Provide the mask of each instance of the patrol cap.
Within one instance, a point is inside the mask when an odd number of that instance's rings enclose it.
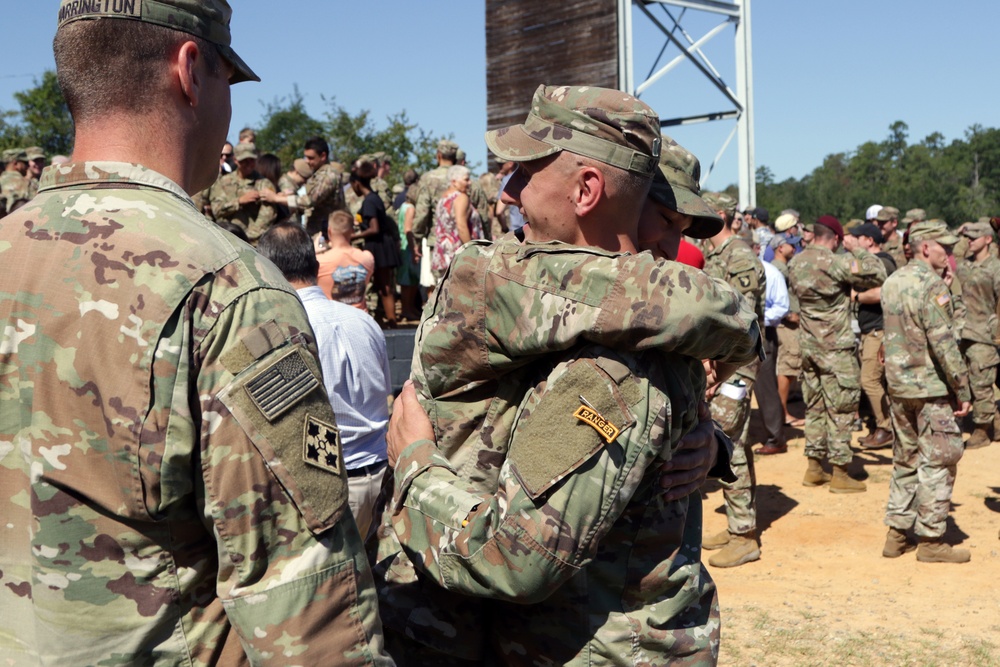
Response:
[[[952,246],[958,242],[958,237],[950,230],[945,222],[939,219],[928,220],[916,222],[911,226],[908,233],[910,243],[921,241],[935,241],[942,245]]]
[[[9,149],[4,151],[3,156],[3,161],[9,163],[18,161],[27,163],[29,160],[26,152],[22,149],[14,148],[16,149]]]
[[[447,139],[443,139],[438,142],[437,150],[441,155],[447,159],[454,159],[457,154],[459,147],[456,142]]]
[[[728,194],[721,192],[707,192],[702,195],[702,199],[715,211],[725,211],[731,218],[734,217],[738,206],[737,200]]]
[[[774,227],[777,232],[785,232],[793,227],[797,224],[798,220],[795,216],[789,213],[785,213],[780,215],[775,221]]]
[[[875,219],[879,222],[887,222],[898,218],[899,214],[899,210],[897,208],[890,206],[883,206],[876,215]]]
[[[700,195],[700,163],[696,157],[667,135],[661,137],[661,151],[657,169],[654,174],[649,196],[654,201],[671,209],[693,217],[693,223],[683,234],[693,238],[711,238],[720,232],[723,226],[723,220],[710,205],[705,202]]]
[[[843,225],[845,233],[849,235],[856,236],[856,232],[859,228],[865,224],[865,221],[858,219],[851,219],[844,225]]]
[[[926,220],[926,212],[922,209],[918,208],[914,208],[907,211],[905,218],[909,218],[910,223],[917,222],[921,222]]]
[[[534,94],[528,116],[522,124],[486,132],[486,143],[494,154],[516,162],[531,161],[555,154],[563,150],[600,161],[606,164],[648,176],[654,174],[660,154],[661,135],[658,116],[648,105],[632,96],[617,90],[586,86],[550,86],[540,85]]]
[[[993,230],[987,218],[987,222],[971,222],[966,224],[961,234],[967,238],[974,239],[993,234]]]
[[[30,162],[37,159],[45,159],[46,156],[42,148],[37,146],[32,146],[25,149],[26,156]]]
[[[872,223],[864,223],[857,228],[851,234],[858,237],[863,236],[873,239],[872,240],[877,244],[881,245],[884,241],[884,237],[878,226]]]
[[[816,225],[820,225],[826,227],[831,230],[837,235],[838,239],[842,241],[844,237],[844,230],[839,220],[835,217],[831,215],[822,215],[815,222]]]
[[[772,248],[776,248],[783,244],[787,244],[797,248],[801,243],[801,236],[785,232],[786,233],[779,233],[775,235],[770,243]]]
[[[234,159],[238,162],[251,158],[256,159],[258,155],[256,147],[254,143],[242,142],[235,145],[233,151]]]
[[[461,162],[465,160],[466,156],[465,152],[461,149],[459,148],[455,153],[455,158],[456,162]]]
[[[229,81],[233,84],[245,81],[260,81],[260,79],[236,53],[231,46],[230,22],[232,9],[226,0],[61,0],[58,17],[58,29],[77,20],[102,19],[122,19],[137,20],[188,33],[212,43],[218,48],[220,53],[235,69]]]
[[[293,161],[293,170],[300,176],[305,179],[310,178],[313,174],[313,170],[307,161],[302,158],[298,158]]]

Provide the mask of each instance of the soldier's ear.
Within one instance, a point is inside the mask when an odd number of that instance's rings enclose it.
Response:
[[[574,186],[576,214],[581,217],[592,211],[602,200],[606,195],[606,189],[607,185],[604,174],[599,168],[585,165],[578,169]]]

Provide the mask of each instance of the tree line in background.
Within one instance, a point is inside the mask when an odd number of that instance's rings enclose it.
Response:
[[[798,210],[806,221],[831,213],[843,221],[862,217],[871,204],[892,205],[902,212],[914,208],[923,208],[930,218],[941,218],[953,226],[1000,213],[1000,129],[972,125],[965,133],[965,137],[946,144],[943,136],[936,132],[917,143],[908,143],[908,126],[903,121],[897,121],[889,127],[889,136],[881,142],[867,142],[850,152],[831,154],[824,159],[823,164],[801,179],[790,178],[777,183],[767,166],[758,167],[756,175],[758,205],[775,212],[787,208]]]
[[[866,142],[852,151],[827,155],[823,164],[801,179],[790,178],[778,183],[767,166],[757,168],[757,204],[775,212],[788,208],[797,209],[806,220],[830,213],[845,221],[861,217],[871,204],[893,205],[902,211],[919,207],[953,225],[1000,212],[1000,129],[973,125],[963,137],[948,144],[940,133],[934,133],[917,143],[908,143],[908,125],[898,120],[890,126],[888,138],[880,142]],[[331,157],[347,165],[361,154],[383,151],[393,158],[390,185],[400,180],[405,169],[413,168],[422,173],[435,166],[435,151],[438,140],[447,137],[427,131],[409,120],[404,110],[387,118],[386,126],[378,128],[365,109],[353,115],[331,99],[322,98],[328,107],[321,118],[314,118],[306,111],[303,96],[296,85],[289,96],[267,103],[256,128],[258,150],[277,154],[286,166],[300,156],[306,138],[317,135],[326,137],[331,147]],[[46,71],[33,88],[14,94],[19,110],[0,110],[0,149],[38,145],[50,155],[72,153],[73,125],[53,71]],[[736,195],[734,184],[726,190]]]
[[[296,85],[288,97],[277,99],[264,105],[264,111],[256,126],[258,151],[277,154],[285,167],[289,167],[294,159],[301,156],[305,141],[312,136],[324,136],[330,145],[331,159],[341,161],[345,167],[362,154],[384,152],[392,158],[392,171],[387,179],[390,185],[402,180],[402,174],[410,167],[422,173],[436,166],[435,154],[438,141],[452,135],[437,135],[425,130],[409,120],[405,110],[388,117],[384,127],[377,127],[368,110],[352,114],[331,99],[322,98],[327,108],[322,118],[314,118],[306,111],[303,96]],[[73,123],[53,71],[47,71],[34,87],[14,94],[19,110],[0,110],[0,150],[14,147],[41,146],[48,155],[72,153]],[[240,128],[231,128],[233,142]]]

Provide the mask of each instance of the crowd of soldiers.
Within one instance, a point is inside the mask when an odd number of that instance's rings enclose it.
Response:
[[[725,194],[706,194],[731,229],[705,242],[705,271],[729,282],[755,305],[764,326],[768,362],[742,368],[734,383],[710,398],[713,413],[737,444],[734,466],[739,480],[723,487],[729,528],[702,541],[704,549],[719,550],[708,562],[717,567],[734,567],[760,558],[753,457],[787,453],[785,426],[804,428],[806,465],[804,486],[826,486],[835,494],[867,491],[851,439],[867,420],[871,432],[858,439],[858,450],[893,449],[893,470],[885,519],[889,529],[882,555],[892,558],[917,548],[917,559],[926,562],[967,562],[971,554],[942,541],[957,465],[965,449],[985,447],[1000,436],[1000,420],[995,403],[1000,340],[1000,268],[995,241],[1000,219],[985,217],[953,228],[916,207],[901,217],[896,207],[875,205],[845,226],[831,215],[804,222],[795,210],[785,210],[771,223],[768,210],[756,207],[736,212],[736,202]],[[763,445],[752,452],[748,438],[751,389],[755,391],[766,436]],[[800,379],[805,409],[804,419],[794,417],[788,410],[789,386]]]
[[[259,78],[232,48],[227,0],[92,3],[62,0],[54,45],[57,74],[77,129],[72,161],[44,170],[33,198],[21,202],[29,151],[11,153],[0,239],[0,289],[0,525],[0,657],[10,664],[668,665],[715,665],[721,636],[718,592],[701,559],[701,546],[720,550],[709,563],[730,567],[759,558],[753,453],[749,446],[750,396],[756,391],[770,434],[760,455],[787,452],[781,382],[800,373],[806,408],[806,486],[861,493],[849,438],[864,381],[855,349],[878,361],[887,388],[865,447],[895,447],[884,556],[897,557],[914,548],[922,562],[964,562],[970,555],[941,539],[956,467],[965,446],[987,445],[993,436],[997,298],[993,219],[963,225],[958,233],[916,211],[903,237],[894,240],[897,211],[879,206],[856,228],[824,215],[809,225],[787,210],[771,226],[765,209],[740,212],[731,195],[700,192],[700,162],[661,130],[658,113],[630,94],[589,86],[538,86],[524,123],[486,133],[486,144],[503,167],[476,193],[454,142],[439,142],[436,167],[391,201],[383,180],[388,156],[360,156],[344,170],[321,137],[310,138],[289,170],[257,151],[251,131],[225,145],[231,85]],[[399,268],[404,237],[429,298],[416,334],[411,378],[393,404],[384,449],[389,468],[371,531],[360,532],[350,509],[346,412],[335,413],[321,343],[300,290],[318,291],[323,263],[336,256],[372,272],[385,326],[395,323],[395,287],[379,270]],[[728,531],[704,537],[699,490],[709,476],[725,484]],[[448,199],[464,242],[446,265],[429,264]],[[858,333],[851,327],[855,304],[881,307],[880,324],[858,307]],[[973,434],[964,446],[956,419],[972,412]],[[903,253],[890,272],[879,243]],[[798,370],[780,355],[799,344]],[[483,238],[468,238],[478,214]]]

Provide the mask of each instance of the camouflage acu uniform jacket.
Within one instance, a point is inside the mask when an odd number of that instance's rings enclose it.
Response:
[[[890,255],[895,263],[897,268],[907,265],[905,253],[903,248],[902,237],[899,232],[894,231],[885,241],[882,245],[882,250]]]
[[[229,221],[241,227],[246,233],[249,241],[255,241],[275,222],[277,215],[276,208],[270,204],[259,202],[241,205],[238,200],[243,195],[250,190],[276,192],[272,183],[255,172],[248,178],[243,178],[237,170],[221,177],[210,190],[211,206],[214,218],[219,221]]]
[[[923,261],[914,261],[890,275],[882,287],[881,296],[885,325],[885,367],[889,394],[899,398],[922,398],[954,396],[960,401],[968,401],[971,397],[966,366],[952,330],[952,297],[944,281]]]
[[[434,216],[438,201],[449,186],[447,175],[449,166],[441,165],[422,175],[418,184],[418,194],[415,206],[415,215],[413,223],[413,234],[418,241],[426,237],[428,245],[432,247],[436,245],[436,240],[433,233],[434,225]]]
[[[766,284],[764,269],[761,261],[744,241],[735,236],[731,236],[718,247],[711,250],[706,254],[704,271],[714,278],[725,281],[746,298],[751,308],[757,316],[760,328],[764,326],[764,296]],[[751,380],[755,380],[758,363],[752,362],[746,366],[740,368],[737,374]]]
[[[330,163],[325,163],[305,183],[306,194],[296,198],[296,205],[299,210],[311,209],[308,213],[306,219],[306,229],[312,235],[326,228],[330,214],[337,210],[348,210],[345,202],[341,172]]]
[[[320,378],[311,329],[295,293],[273,266],[205,220],[177,184],[137,165],[91,161],[47,169],[37,198],[0,225],[0,261],[6,266],[32,266],[32,271],[4,271],[0,280],[0,517],[0,654],[9,665],[244,664],[386,664],[370,571],[346,503],[346,483],[332,412]]]
[[[9,212],[17,201],[30,199],[31,195],[29,185],[29,180],[16,171],[4,171],[0,173],[0,214],[5,214]]]
[[[991,255],[981,262],[959,260],[957,264],[957,275],[962,285],[962,299],[965,309],[964,321],[962,325],[961,338],[978,343],[993,344],[998,332],[997,307],[1000,300],[1000,260]]]
[[[549,421],[546,417],[527,421],[524,405],[543,396],[555,378],[583,371],[573,360],[590,341],[625,350],[671,350],[684,355],[665,361],[646,357],[642,365],[665,363],[692,375],[664,388],[662,376],[653,381],[621,370],[636,359],[593,362],[616,368],[617,380],[638,389],[645,397],[638,409],[649,418],[669,393],[678,422],[654,443],[640,426],[629,431],[629,445],[644,463],[608,474],[639,484],[652,460],[646,456],[654,450],[659,460],[670,459],[672,442],[690,427],[687,401],[702,390],[704,379],[693,360],[711,357],[749,359],[759,350],[759,328],[745,301],[723,283],[676,263],[657,263],[649,254],[626,256],[562,244],[521,244],[511,234],[492,245],[474,241],[457,255],[419,331],[412,375],[436,429],[437,447],[415,449],[435,457],[430,470],[443,463],[448,469],[441,472],[464,498],[491,497],[501,485],[509,449],[520,428]],[[380,533],[378,572],[387,623],[445,651],[475,660],[484,640],[484,617],[470,599],[441,593],[440,585],[458,593],[530,602],[559,589],[571,572],[550,570],[536,580],[496,571],[510,589],[492,592],[443,583],[435,569],[418,578],[409,559],[416,553],[421,564],[451,549],[451,536],[430,535],[444,525],[412,526],[415,516],[399,516],[387,515]],[[685,533],[687,519],[700,525],[700,516],[688,517],[686,507],[670,509],[674,524],[665,533],[684,543],[685,553],[697,552],[698,530]],[[598,545],[579,541],[581,532],[564,544],[570,561]],[[682,575],[697,589],[702,576],[695,556]],[[561,605],[569,605],[586,576],[564,590]],[[603,516],[608,530],[624,505]],[[581,507],[580,521],[599,521],[598,516]],[[434,513],[450,503],[443,497],[430,501]],[[557,422],[578,434],[575,423],[593,430],[571,416],[570,423]],[[481,521],[496,514],[476,515],[477,529],[486,530]],[[409,479],[396,500],[406,504]],[[602,549],[609,555],[617,541],[609,539]],[[602,484],[599,473],[581,484]],[[667,614],[678,612],[669,602],[662,603]],[[580,406],[579,391],[567,397]],[[638,494],[638,487],[628,486],[625,495]],[[581,646],[580,637],[560,639]],[[566,493],[583,488],[566,483]],[[540,437],[529,428],[525,440]],[[628,557],[622,553],[616,566],[622,566]],[[556,446],[561,435],[545,440]]]
[[[855,347],[855,335],[850,325],[851,309],[850,293],[852,288],[860,292],[881,285],[886,278],[885,265],[877,256],[861,249],[846,253],[836,254],[824,247],[812,244],[792,259],[788,265],[790,284],[799,301],[801,331],[800,342],[803,354],[821,355],[827,351],[850,350]]]

